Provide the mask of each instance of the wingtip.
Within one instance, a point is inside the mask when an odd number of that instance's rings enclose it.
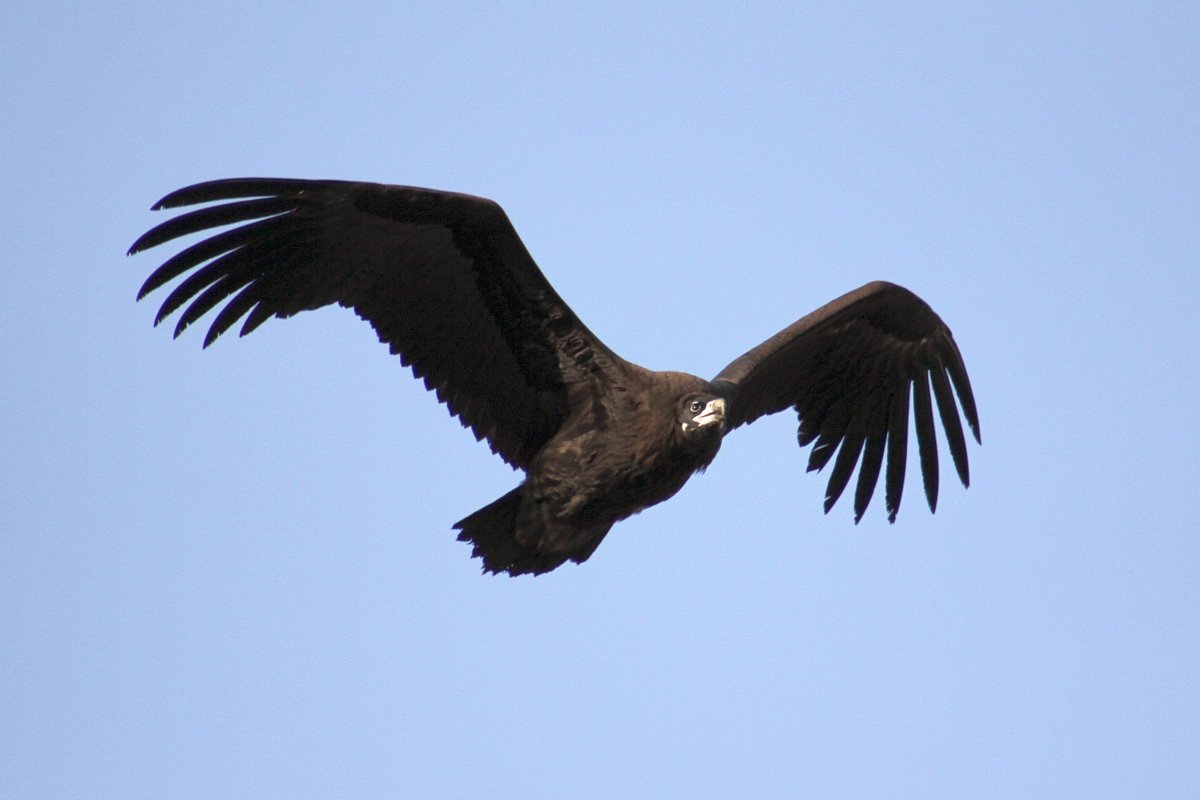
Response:
[[[135,255],[149,249],[150,246],[145,243],[147,237],[145,233],[130,245],[125,254],[127,257]]]

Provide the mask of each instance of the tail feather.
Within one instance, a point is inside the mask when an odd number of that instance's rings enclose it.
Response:
[[[507,573],[513,576],[524,574],[539,574],[550,571],[564,563],[569,557],[569,553],[547,553],[517,541],[516,529],[522,496],[522,487],[518,486],[507,494],[456,523],[452,527],[460,531],[457,540],[474,544],[472,556],[482,559],[484,572]]]

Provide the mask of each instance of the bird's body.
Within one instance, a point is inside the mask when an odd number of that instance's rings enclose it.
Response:
[[[503,564],[510,574],[547,571],[569,559],[585,561],[616,522],[675,495],[694,473],[708,467],[719,449],[723,433],[723,400],[703,392],[708,385],[702,379],[679,373],[654,373],[629,365],[639,374],[635,391],[621,385],[595,401],[577,404],[559,432],[546,444],[529,465],[525,481],[510,494],[456,524],[462,540],[475,542],[475,553],[487,564]],[[702,424],[685,429],[683,418],[703,415],[707,410],[710,417]],[[704,407],[694,412],[686,407],[693,402]]]
[[[864,512],[879,477],[887,442],[886,491],[889,515],[894,518],[903,488],[911,392],[927,498],[934,508],[938,478],[930,385],[960,479],[968,483],[965,442],[950,384],[977,439],[978,420],[966,372],[949,330],[924,302],[903,288],[880,282],[866,285],[808,315],[732,362],[712,381],[681,373],[649,371],[614,354],[580,322],[542,275],[499,206],[482,198],[425,189],[332,181],[236,179],[189,186],[164,198],[155,208],[232,200],[176,217],[148,232],[133,245],[131,253],[198,231],[239,224],[185,248],[149,277],[139,297],[186,273],[161,307],[157,322],[186,304],[175,334],[221,303],[205,345],[244,316],[243,335],[272,316],[282,317],[332,303],[352,307],[478,438],[527,476],[517,488],[454,525],[491,572],[543,573],[567,561],[586,561],[614,523],[674,495],[692,475],[711,464],[727,431],[790,406],[800,413],[800,445],[816,442],[808,469],[821,469],[838,452],[825,504],[828,512],[862,456],[855,498],[856,520]]]

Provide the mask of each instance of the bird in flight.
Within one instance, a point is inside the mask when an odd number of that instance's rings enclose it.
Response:
[[[489,573],[540,574],[589,557],[616,522],[669,498],[715,458],[725,434],[766,414],[795,409],[800,447],[812,445],[807,470],[821,470],[833,461],[823,508],[829,512],[858,468],[853,504],[856,523],[864,514],[882,471],[887,515],[894,522],[904,487],[911,405],[925,493],[931,511],[936,510],[939,474],[933,405],[937,410],[955,469],[964,486],[969,484],[967,449],[959,409],[979,443],[978,413],[963,360],[949,328],[923,300],[899,285],[873,281],[822,306],[732,361],[711,380],[679,372],[653,372],[620,357],[590,331],[546,280],[498,203],[470,195],[414,187],[327,180],[241,178],[198,183],[167,195],[152,207],[157,210],[205,204],[155,226],[132,245],[130,255],[200,231],[212,234],[169,257],[142,285],[138,299],[182,276],[158,310],[155,325],[182,308],[174,336],[219,306],[204,340],[205,348],[241,319],[241,336],[268,320],[335,303],[353,309],[473,434],[526,477],[516,488],[453,525]]]

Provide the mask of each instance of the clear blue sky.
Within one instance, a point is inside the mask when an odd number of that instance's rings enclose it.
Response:
[[[1182,3],[832,4],[610,6],[586,11],[435,4],[15,3],[0,11],[3,287],[0,296],[0,795],[9,798],[705,797],[1095,798],[1200,797],[1200,537],[1197,533],[1200,255],[1200,5]],[[192,181],[246,175],[365,179],[459,190],[498,199],[558,291],[612,348],[645,366],[707,375],[810,309],[875,277],[921,293],[956,331],[979,400],[985,444],[972,448],[972,489],[946,481],[937,515],[925,511],[913,481],[897,524],[887,526],[880,497],[857,527],[847,501],[822,515],[823,476],[807,476],[786,414],[731,435],[714,465],[672,500],[618,526],[588,563],[532,580],[484,577],[448,527],[520,479],[452,420],[351,313],[326,309],[202,349],[194,331],[174,342],[134,292],[167,251],[125,258],[158,196]]]

